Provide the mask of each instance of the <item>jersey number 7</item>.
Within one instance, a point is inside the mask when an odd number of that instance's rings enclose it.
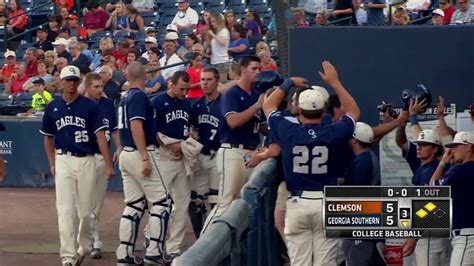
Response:
[[[311,161],[311,172],[309,169],[309,148],[305,146],[294,146],[292,151],[295,156],[293,159],[293,172],[303,174],[326,174],[328,170],[326,165],[328,158],[328,148],[324,146],[315,146],[311,151],[311,155],[314,157]]]

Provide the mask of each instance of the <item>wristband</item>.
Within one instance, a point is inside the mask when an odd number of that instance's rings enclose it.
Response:
[[[442,161],[439,162],[439,167],[443,168],[443,170],[446,166],[446,164]]]
[[[290,79],[285,79],[283,83],[280,85],[280,89],[284,91],[286,95],[287,94],[288,94],[290,89],[295,85],[294,81]]]
[[[416,115],[410,115],[409,120],[412,126],[413,125],[418,124],[418,120]]]

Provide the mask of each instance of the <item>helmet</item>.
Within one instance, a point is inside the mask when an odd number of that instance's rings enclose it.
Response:
[[[426,106],[422,111],[422,112],[426,111],[426,108],[430,106],[432,102],[432,96],[430,91],[423,85],[416,85],[418,86],[414,89],[406,89],[403,91],[402,98],[404,105],[403,110],[408,110],[410,102],[416,98],[418,98],[419,102],[425,99]]]
[[[259,91],[259,92],[264,93],[269,89],[275,86],[279,86],[283,83],[283,79],[281,75],[278,72],[274,71],[261,71],[257,77],[256,84],[255,82],[254,88]]]

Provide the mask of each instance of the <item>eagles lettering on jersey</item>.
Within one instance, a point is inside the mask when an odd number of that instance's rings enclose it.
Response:
[[[60,130],[65,126],[75,126],[79,127],[84,128],[86,127],[86,123],[85,119],[78,117],[71,116],[67,116],[58,119],[55,124],[58,131]]]
[[[188,137],[188,133],[189,115],[191,111],[191,105],[188,99],[184,99],[182,100],[173,98],[166,93],[161,95],[157,96],[152,100],[152,104],[156,111],[157,115],[157,128],[159,132],[169,137],[177,139],[185,139]]]
[[[216,152],[220,148],[219,131],[220,122],[223,118],[221,114],[221,101],[222,97],[220,96],[213,100],[208,102],[205,96],[203,96],[195,102],[192,108],[190,124],[197,129],[199,137],[198,141],[203,144],[202,153],[207,154],[212,152]]]
[[[198,116],[198,124],[209,124],[213,126],[214,127],[218,128],[219,124],[219,119],[216,117],[212,115],[208,114],[202,114]]]

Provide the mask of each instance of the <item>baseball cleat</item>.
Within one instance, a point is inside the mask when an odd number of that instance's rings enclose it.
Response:
[[[159,265],[168,263],[172,261],[172,259],[170,256],[166,255],[158,255],[156,256],[145,256],[144,263],[145,261],[145,265]]]
[[[82,263],[85,257],[82,255],[78,255],[76,262],[74,265],[75,266],[80,266]]]
[[[95,259],[100,259],[102,258],[101,249],[97,248],[94,248],[91,253],[91,257]]]
[[[143,265],[143,259],[139,257],[135,256],[133,257],[127,256],[127,257],[117,260],[117,266],[134,266]]]

